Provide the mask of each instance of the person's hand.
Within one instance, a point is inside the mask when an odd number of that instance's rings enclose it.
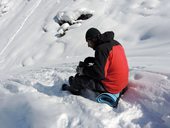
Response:
[[[83,75],[83,67],[77,66],[76,71],[79,75]]]

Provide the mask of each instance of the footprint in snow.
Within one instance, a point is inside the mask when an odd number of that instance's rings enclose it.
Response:
[[[138,73],[134,75],[134,80],[139,80],[143,78],[144,77],[140,74]]]

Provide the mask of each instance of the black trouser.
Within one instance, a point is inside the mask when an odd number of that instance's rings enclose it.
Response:
[[[83,89],[88,89],[93,91],[96,92],[100,93],[107,92],[103,86],[102,83],[99,82],[87,76],[83,75],[79,76],[81,75],[76,74],[75,77],[70,77],[69,80],[70,87],[77,90],[81,91]]]

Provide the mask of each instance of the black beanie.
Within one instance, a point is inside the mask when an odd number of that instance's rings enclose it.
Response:
[[[85,38],[87,39],[85,40],[89,40],[94,38],[101,34],[99,30],[95,28],[91,28],[87,30]]]

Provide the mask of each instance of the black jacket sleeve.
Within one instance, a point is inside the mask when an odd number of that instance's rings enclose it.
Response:
[[[100,47],[96,49],[95,52],[94,64],[91,66],[87,67],[86,66],[83,70],[84,75],[86,75],[93,78],[94,79],[99,80],[99,81],[104,79],[105,77],[105,75],[104,70],[107,58],[107,55],[106,50],[104,50]]]

